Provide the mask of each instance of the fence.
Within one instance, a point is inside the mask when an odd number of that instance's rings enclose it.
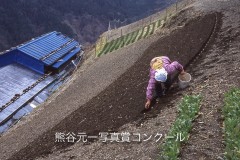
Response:
[[[96,55],[101,52],[106,44],[111,41],[118,39],[123,36],[127,35],[138,30],[146,28],[146,26],[150,26],[153,23],[159,21],[158,23],[163,23],[162,22],[161,20],[165,21],[170,17],[175,14],[182,9],[193,2],[193,0],[176,0],[178,1],[165,9],[140,20],[125,26],[120,27],[115,29],[111,29],[109,26],[109,30],[105,32],[101,35],[97,41],[95,51]],[[158,26],[162,26],[159,24],[158,24]]]

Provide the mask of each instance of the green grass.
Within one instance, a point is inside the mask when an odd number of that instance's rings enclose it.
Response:
[[[235,88],[225,94],[223,111],[224,117],[224,124],[225,144],[226,144],[225,151],[225,158],[231,160],[236,160],[240,159],[240,88]]]
[[[199,113],[200,107],[201,97],[199,96],[185,96],[182,101],[178,107],[178,115],[168,134],[168,137],[175,137],[173,138],[166,138],[164,143],[160,148],[160,155],[159,159],[162,160],[176,160],[180,152],[181,143],[183,143],[187,141],[189,136],[189,133],[192,127],[192,122],[197,116],[198,111]],[[176,141],[176,136],[181,134],[182,140],[183,141],[177,140]]]

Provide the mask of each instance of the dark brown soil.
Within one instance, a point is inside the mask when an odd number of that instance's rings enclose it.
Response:
[[[220,159],[218,160],[224,159],[224,150],[225,146],[224,142],[222,108],[224,104],[224,94],[228,91],[233,87],[240,87],[239,78],[239,59],[239,50],[238,46],[239,42],[239,27],[233,23],[229,23],[224,15],[225,21],[225,25],[217,25],[220,27],[218,34],[215,39],[215,45],[207,49],[207,51],[200,55],[195,62],[191,63],[191,65],[196,67],[189,69],[189,72],[193,73],[196,78],[194,84],[195,82],[195,87],[193,89],[195,94],[201,94],[203,98],[199,115],[195,122],[188,142],[184,145],[182,147],[180,158],[184,160],[201,159],[213,160]],[[239,12],[233,12],[237,15],[231,15],[232,17],[239,16]]]
[[[67,147],[70,143],[55,143],[55,132],[63,132],[65,133],[72,132],[76,133],[81,132],[86,132],[90,135],[98,135],[99,132],[116,130],[121,126],[132,121],[142,119],[145,101],[145,95],[149,71],[149,63],[152,58],[156,56],[165,55],[169,56],[170,59],[178,61],[185,66],[197,55],[209,38],[213,30],[215,22],[215,14],[210,14],[190,21],[186,26],[181,29],[175,31],[168,36],[160,39],[148,49],[146,51],[142,57],[126,72],[99,95],[91,100],[86,104],[82,106],[72,114],[66,118],[60,123],[43,135],[13,156],[11,159],[31,159],[51,153],[54,147],[58,149]],[[171,100],[176,98],[177,95],[165,97],[160,106],[153,110],[159,110],[167,105]]]

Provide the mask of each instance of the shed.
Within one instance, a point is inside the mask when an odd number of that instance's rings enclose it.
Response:
[[[34,38],[27,42],[16,47],[14,47],[0,54],[0,125],[0,134],[4,131],[19,118],[28,113],[39,104],[45,101],[49,95],[53,93],[57,86],[62,84],[65,76],[68,76],[72,68],[81,61],[82,53],[82,49],[79,43],[73,39],[64,35],[59,32],[54,31],[35,38]]]
[[[0,56],[0,67],[2,67],[15,62],[33,70],[41,74],[44,74],[50,72],[58,72],[68,61],[72,59],[82,50],[78,42],[64,35],[59,32],[54,31],[43,35],[34,39],[30,40],[30,41],[20,45],[1,55]]]

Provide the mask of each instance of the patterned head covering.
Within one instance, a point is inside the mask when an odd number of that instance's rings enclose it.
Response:
[[[156,57],[152,59],[150,63],[151,68],[154,70],[155,70],[163,68],[163,62],[161,58],[162,57]]]

